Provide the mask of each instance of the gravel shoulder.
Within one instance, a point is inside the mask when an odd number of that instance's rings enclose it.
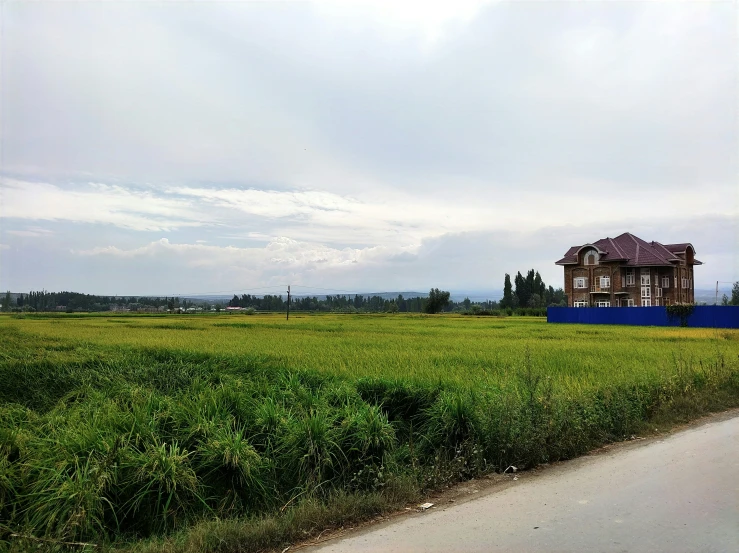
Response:
[[[532,470],[495,474],[465,482],[431,495],[419,503],[434,503],[433,507],[422,512],[416,505],[366,524],[323,534],[318,540],[294,546],[287,549],[327,553],[342,551],[498,551],[732,551],[739,542],[739,408],[699,418],[685,425],[601,447],[577,459],[544,465]]]

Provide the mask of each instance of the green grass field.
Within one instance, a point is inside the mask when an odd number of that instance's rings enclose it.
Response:
[[[642,431],[648,422],[678,420],[739,403],[739,330],[549,325],[542,319],[407,315],[295,315],[288,321],[278,315],[162,316],[64,315],[0,316],[0,546],[18,550],[42,543],[64,548],[63,542],[84,542],[109,547],[152,551],[253,550],[274,547],[306,532],[385,510],[410,499],[423,490],[514,464],[522,468],[579,455],[591,448]]]

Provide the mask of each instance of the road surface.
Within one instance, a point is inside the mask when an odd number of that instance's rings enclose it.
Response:
[[[518,480],[475,500],[456,505],[448,503],[376,526],[302,550],[316,553],[375,552],[400,553],[497,552],[501,551],[522,553],[593,552],[739,553],[739,415],[732,418],[692,428],[640,446],[618,448],[612,453],[589,456],[532,474],[519,472]]]

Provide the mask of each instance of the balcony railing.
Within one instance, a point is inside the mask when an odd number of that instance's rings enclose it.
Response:
[[[612,287],[608,286],[591,285],[590,293],[610,293]]]

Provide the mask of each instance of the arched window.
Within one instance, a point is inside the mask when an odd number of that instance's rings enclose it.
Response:
[[[586,256],[586,265],[594,265],[595,263],[595,255],[592,253],[591,253]]]

